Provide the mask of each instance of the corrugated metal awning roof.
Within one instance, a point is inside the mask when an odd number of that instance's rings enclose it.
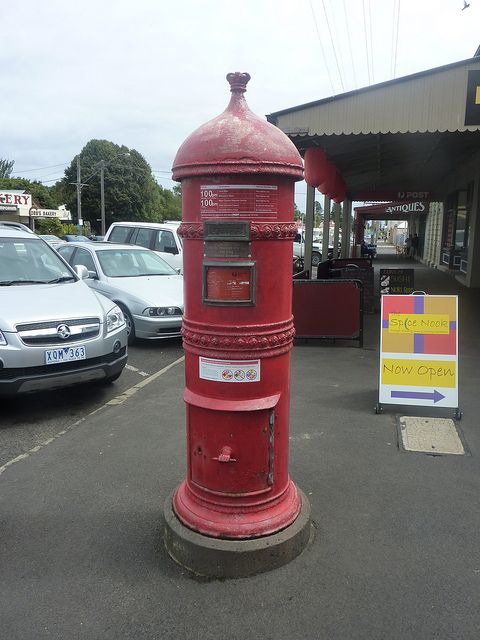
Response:
[[[470,71],[480,72],[480,59],[477,57],[325,99],[270,114],[267,119],[288,134],[302,154],[310,146],[321,146],[345,179],[349,198],[363,200],[364,191],[395,190],[429,192],[440,200],[446,195],[446,178],[454,169],[480,151],[480,125],[465,126],[468,75]]]
[[[299,136],[398,133],[471,131],[480,130],[480,126],[464,126],[468,71],[480,71],[480,61],[477,57],[466,60],[324,99],[275,112],[266,118],[292,137]]]

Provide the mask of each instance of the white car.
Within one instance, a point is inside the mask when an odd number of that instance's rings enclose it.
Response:
[[[303,234],[297,233],[294,239],[293,246],[293,254],[294,258],[304,258],[305,252],[305,242]],[[316,268],[322,260],[321,245],[314,242],[312,245],[312,266]]]
[[[151,223],[145,222],[115,222],[109,228],[105,236],[104,240],[110,242],[134,245],[148,248],[156,253],[175,269],[179,269],[181,274],[183,271],[183,248],[181,239],[177,232],[180,222]]]
[[[81,243],[72,242],[58,248],[58,252],[72,267],[77,268],[83,265],[88,271],[87,283],[91,288],[112,300],[121,308],[126,320],[129,344],[133,342],[135,338],[156,339],[179,337],[182,323],[183,309],[183,277],[153,251],[145,248],[101,242]]]

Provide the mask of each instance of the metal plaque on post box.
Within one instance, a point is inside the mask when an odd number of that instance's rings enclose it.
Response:
[[[204,223],[204,241],[250,241],[250,221],[242,221],[206,220]]]
[[[204,256],[210,258],[251,258],[250,225],[249,221],[218,221],[210,220],[204,222]]]

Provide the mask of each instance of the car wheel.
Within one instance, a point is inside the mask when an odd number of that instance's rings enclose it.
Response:
[[[127,332],[128,344],[130,345],[134,343],[135,339],[135,329],[133,319],[130,313],[126,307],[122,305],[119,305],[124,315],[126,324]]]
[[[312,256],[312,265],[313,267],[317,267],[321,261],[321,255],[318,253],[313,253]]]

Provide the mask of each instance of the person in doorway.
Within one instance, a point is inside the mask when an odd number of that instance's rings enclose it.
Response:
[[[414,258],[416,257],[418,253],[419,243],[419,238],[417,233],[415,233],[411,241],[411,257]]]
[[[412,235],[409,235],[405,240],[405,257],[410,257],[412,245]]]
[[[374,252],[373,248],[369,247],[367,243],[366,243],[364,239],[361,244],[361,257],[367,257],[374,258]]]

